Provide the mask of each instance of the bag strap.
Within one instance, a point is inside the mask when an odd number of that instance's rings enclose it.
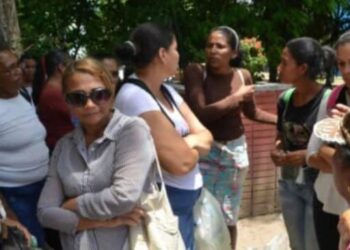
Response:
[[[346,85],[338,85],[331,91],[327,104],[327,112],[328,112],[335,106],[338,99],[341,93],[345,86]]]
[[[322,96],[323,99],[330,96],[332,92],[332,90],[328,88],[324,91],[323,98]]]
[[[207,64],[203,63],[201,64],[200,65],[202,71],[203,77],[203,79],[202,77],[203,83],[204,83],[207,77],[206,65]]]
[[[293,93],[294,93],[295,89],[296,88],[291,88],[287,90],[286,90],[283,95],[282,98],[282,99],[284,102],[286,107],[288,106]]]
[[[155,100],[161,111],[171,123],[175,128],[175,124],[164,109],[157,99],[148,87],[142,80],[135,78],[129,78],[124,82],[126,83],[130,83],[135,85],[143,89],[144,90]],[[163,85],[161,85],[161,90],[165,95],[173,106],[181,113],[173,97],[168,89]]]
[[[242,86],[245,86],[245,79],[243,74],[241,70],[239,69],[237,69],[237,72],[242,84]],[[205,65],[206,64],[201,64],[201,66],[203,73],[203,85],[207,77],[207,71]],[[231,81],[231,85],[233,83],[234,79],[234,77],[232,77]]]
[[[239,69],[237,69],[237,72],[242,84],[242,86],[245,86],[245,79],[241,70]]]
[[[287,90],[283,93],[282,99],[284,103],[285,104],[284,109],[282,113],[282,120],[283,124],[285,122],[285,118],[289,105],[293,92],[294,94],[295,88],[291,88]],[[287,139],[285,133],[282,133],[282,146],[285,151],[287,147]]]
[[[174,98],[170,92],[167,87],[162,84],[161,86],[161,90],[170,101],[177,110],[181,113]]]
[[[19,91],[23,98],[27,101],[32,105],[33,105],[32,103],[32,99],[28,91],[25,87],[21,87]]]
[[[284,101],[285,107],[283,113],[283,118],[285,115],[285,113],[288,107],[291,100],[291,99],[293,92],[294,94],[295,88],[291,88],[284,92],[284,93],[282,97],[283,103]],[[329,96],[331,97],[328,99],[332,98],[333,93],[334,92],[329,89],[326,89],[323,94],[323,97],[321,98],[325,98]],[[338,94],[339,96],[339,93]],[[328,101],[329,103],[329,100]]]
[[[160,182],[161,186],[161,189],[164,190],[165,190],[165,184],[162,172],[160,165],[160,164],[157,152],[154,144],[153,143],[153,148],[155,157],[156,165],[156,173],[157,171],[161,184]]]

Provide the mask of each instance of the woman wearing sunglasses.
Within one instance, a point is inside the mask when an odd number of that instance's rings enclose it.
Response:
[[[87,58],[74,63],[67,68],[63,77],[63,91],[65,99],[72,114],[79,119],[79,126],[72,132],[63,137],[56,146],[51,161],[49,174],[38,204],[38,217],[43,225],[60,231],[63,249],[122,249],[128,238],[128,225],[134,225],[140,221],[143,211],[135,206],[145,186],[149,184],[148,172],[154,160],[152,140],[145,122],[140,119],[127,117],[113,109],[113,85],[111,76],[101,64],[94,60]]]

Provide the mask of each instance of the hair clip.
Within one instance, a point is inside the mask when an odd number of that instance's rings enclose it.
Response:
[[[132,41],[128,40],[124,42],[126,43],[124,44],[127,44],[132,48],[133,52],[133,56],[137,56],[136,55],[137,52],[136,47],[135,45]]]

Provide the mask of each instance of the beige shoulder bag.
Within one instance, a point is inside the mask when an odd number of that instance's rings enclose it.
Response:
[[[154,167],[160,178],[161,184],[160,190],[159,187],[155,181],[151,184],[151,192],[148,193],[144,192],[140,200],[140,205],[145,211],[146,215],[144,221],[138,225],[130,227],[129,232],[129,246],[130,250],[185,250],[185,246],[179,230],[178,219],[173,213],[167,195],[163,178],[161,171],[159,162],[155,148],[154,147],[155,157],[155,166]]]

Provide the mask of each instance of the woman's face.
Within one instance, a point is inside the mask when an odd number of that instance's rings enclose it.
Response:
[[[207,65],[212,68],[215,69],[221,69],[229,67],[230,60],[236,56],[236,52],[231,48],[225,35],[220,31],[213,31],[209,36],[207,41],[206,48],[205,47]]]
[[[278,66],[278,70],[279,78],[280,82],[284,83],[293,84],[299,80],[297,79],[299,79],[305,75],[305,65],[298,65],[287,47],[285,47],[282,52],[281,56],[281,60]]]
[[[67,81],[67,85],[66,98],[67,100],[68,95],[73,96],[75,100],[79,101],[79,95],[86,95],[91,97],[87,99],[87,102],[82,105],[74,105],[68,102],[68,105],[73,115],[78,118],[83,127],[88,126],[92,127],[103,123],[109,119],[111,111],[113,104],[113,100],[111,92],[107,90],[105,85],[103,84],[101,80],[87,73],[78,72],[73,74]],[[106,95],[106,91],[110,93],[110,95]]]
[[[16,55],[10,51],[5,50],[1,52],[0,53],[0,95],[7,98],[8,97],[13,97],[17,95],[22,83],[22,72]]]
[[[166,51],[166,59],[165,64],[168,70],[168,75],[171,76],[176,74],[178,68],[179,62],[179,53],[177,47],[177,42],[175,38],[174,37],[173,41],[170,46]]]
[[[346,43],[342,45],[339,45],[336,51],[337,61],[338,68],[347,86],[350,87],[350,43]]]
[[[33,82],[36,68],[36,61],[33,59],[26,59],[22,62],[23,76],[26,82],[24,83],[31,83]]]

